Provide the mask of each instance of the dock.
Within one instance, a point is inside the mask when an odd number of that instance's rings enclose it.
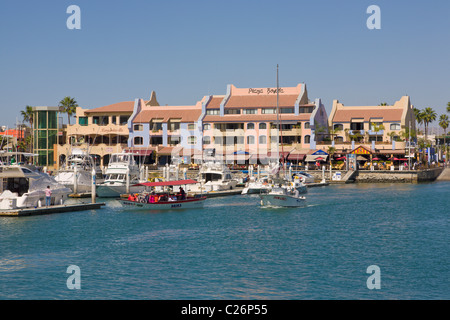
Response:
[[[8,216],[13,217],[41,215],[48,214],[67,212],[82,211],[86,210],[99,209],[106,204],[104,203],[87,203],[83,204],[79,204],[57,205],[53,205],[48,207],[42,206],[44,207],[28,208],[21,208],[4,210],[0,210],[0,216]]]

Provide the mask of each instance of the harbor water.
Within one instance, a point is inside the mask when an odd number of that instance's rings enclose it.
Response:
[[[238,195],[207,199],[203,209],[160,212],[146,212],[123,209],[116,200],[98,199],[107,204],[100,209],[29,217],[0,217],[0,299],[150,299],[154,300],[203,299],[213,300],[228,299],[276,299],[281,300],[316,299],[450,299],[449,200],[450,182],[435,182],[416,184],[356,184],[332,185],[308,189],[304,208],[262,208],[258,196]],[[379,266],[379,289],[368,288],[368,266]],[[79,270],[79,289],[69,288],[68,281],[72,274],[68,266],[77,266]]]

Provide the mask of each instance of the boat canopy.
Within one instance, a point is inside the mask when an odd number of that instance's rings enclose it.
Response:
[[[192,184],[196,184],[197,182],[196,180],[189,179],[185,180],[168,181],[158,182],[149,182],[139,183],[132,186],[151,186],[149,187],[156,186],[174,186]]]

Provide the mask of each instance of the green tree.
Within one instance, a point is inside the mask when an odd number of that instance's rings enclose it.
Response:
[[[78,106],[77,102],[74,98],[68,97],[66,97],[60,101],[58,106],[61,107],[63,113],[66,113],[68,117],[68,125],[70,125],[70,116],[71,116],[76,113],[76,109]]]
[[[435,111],[430,107],[426,107],[421,113],[422,118],[425,128],[425,140],[428,140],[428,127],[430,123],[436,120],[437,115]]]
[[[378,123],[372,122],[371,125],[372,130],[376,133],[376,141],[378,141],[378,133],[383,130],[385,130],[385,128],[383,124],[382,123]]]

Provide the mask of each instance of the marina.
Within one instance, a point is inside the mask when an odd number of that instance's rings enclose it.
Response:
[[[448,299],[450,295],[446,281],[449,269],[447,197],[449,181],[431,183],[409,184],[384,183],[370,184],[341,184],[309,189],[305,205],[300,208],[280,208],[260,207],[258,195],[235,195],[207,199],[201,209],[146,212],[138,209],[123,208],[116,199],[98,199],[103,205],[97,209],[21,218],[0,217],[0,254],[0,298],[5,299],[168,299],[260,299]],[[376,264],[382,269],[382,290],[375,291],[366,289],[367,267]],[[68,290],[65,283],[67,277],[66,268],[71,265],[78,265],[81,271],[81,290]]]

